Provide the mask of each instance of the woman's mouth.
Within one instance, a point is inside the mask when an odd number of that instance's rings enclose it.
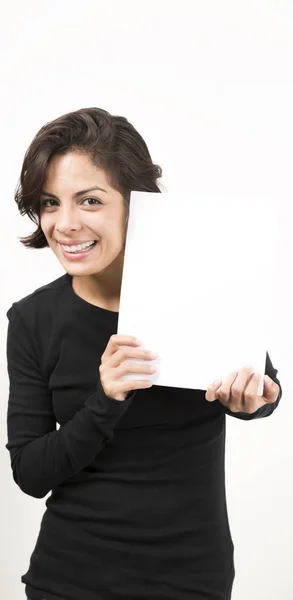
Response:
[[[88,242],[84,244],[67,246],[62,244],[59,244],[61,248],[63,255],[69,260],[75,260],[85,258],[89,255],[98,242],[96,241],[92,241],[94,242]]]

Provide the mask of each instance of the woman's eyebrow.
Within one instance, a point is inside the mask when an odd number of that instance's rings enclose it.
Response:
[[[106,193],[108,192],[104,189],[98,186],[94,186],[94,187],[84,190],[77,192],[73,195],[74,198],[79,197],[77,196],[82,195],[91,191],[98,190]],[[56,195],[49,193],[44,190],[41,193],[41,195],[45,195],[53,198],[58,200],[58,198]]]

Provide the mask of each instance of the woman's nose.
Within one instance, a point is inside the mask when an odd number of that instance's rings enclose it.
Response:
[[[56,229],[61,233],[65,232],[69,230],[77,230],[81,228],[81,224],[75,211],[71,210],[67,210],[65,211],[60,211],[58,214],[56,221]]]

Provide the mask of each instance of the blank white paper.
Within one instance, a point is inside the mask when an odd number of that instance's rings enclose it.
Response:
[[[117,334],[133,335],[142,341],[144,347],[157,353],[159,358],[151,362],[158,369],[154,375],[134,373],[127,374],[122,379],[151,379],[154,385],[205,390],[216,379],[223,379],[231,372],[250,364],[256,372],[264,375],[266,355],[269,345],[272,314],[271,291],[276,271],[276,205],[273,198],[249,196],[200,196],[190,192],[166,193],[132,192],[126,243]],[[262,396],[263,384],[261,380],[258,392]]]

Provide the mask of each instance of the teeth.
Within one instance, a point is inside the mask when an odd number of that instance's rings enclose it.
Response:
[[[70,246],[62,245],[62,247],[65,251],[70,253],[79,252],[89,247],[95,243],[94,241],[90,241],[83,244],[78,245],[74,245]]]

